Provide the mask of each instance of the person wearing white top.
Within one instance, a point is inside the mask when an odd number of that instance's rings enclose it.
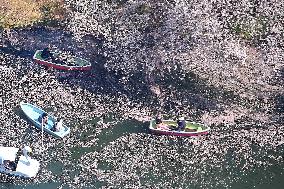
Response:
[[[56,131],[58,132],[62,129],[63,125],[63,119],[59,119],[59,120],[56,125]]]
[[[63,127],[63,119],[57,119],[57,122],[55,122],[51,130],[54,132],[60,132]]]

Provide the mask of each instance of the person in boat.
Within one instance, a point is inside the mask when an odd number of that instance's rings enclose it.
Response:
[[[155,120],[157,126],[158,125],[162,123],[162,115],[160,113],[156,116]]]
[[[63,127],[63,119],[58,118],[57,121],[57,123],[53,125],[52,131],[56,132],[60,132]]]
[[[43,113],[39,118],[39,123],[40,121],[41,125],[46,126],[48,122],[48,117],[47,113]]]
[[[180,117],[177,122],[177,131],[184,131],[186,126],[186,123],[184,117]]]
[[[51,49],[50,44],[48,47],[44,48],[41,54],[41,57],[45,60],[49,59],[53,59],[53,56],[51,52]]]
[[[104,120],[106,119],[106,115],[105,114],[101,114],[100,119],[100,120],[96,123],[100,125],[104,124]]]
[[[1,156],[0,158],[0,167],[2,167],[6,169],[7,170],[14,170],[15,168],[15,163],[14,162],[9,160],[4,160]]]
[[[163,123],[162,119],[162,115],[160,113],[156,116],[155,121],[157,129],[165,130],[169,130],[169,128],[167,124]]]
[[[32,152],[32,150],[29,146],[25,146],[22,150],[22,156],[23,154],[26,159],[29,166],[31,162],[31,157],[30,156]],[[16,160],[16,165],[19,160],[21,154],[17,156],[15,162]]]

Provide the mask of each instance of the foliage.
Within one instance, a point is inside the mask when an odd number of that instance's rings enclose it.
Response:
[[[0,22],[0,26],[4,28],[22,27],[28,25],[29,25],[37,21],[41,18],[41,13],[38,8],[38,4],[35,2],[31,0],[2,0],[0,12],[0,18],[1,18]]]
[[[28,26],[42,21],[58,19],[62,19],[64,14],[64,10],[62,6],[62,0],[51,1],[53,0],[43,0],[39,1],[33,0],[1,0],[0,15],[0,27],[7,29],[11,28],[15,28]]]
[[[264,19],[266,18],[255,18],[251,19],[246,19],[242,21],[236,21],[236,23],[232,23],[232,30],[241,37],[245,39],[250,40],[254,39],[259,38],[264,35],[266,31],[267,33],[267,21]]]
[[[63,4],[64,6],[63,1],[57,0],[58,1],[49,0],[45,0],[39,3],[39,4],[41,8],[40,9],[43,15],[42,20],[47,23],[51,21],[62,21],[64,18],[66,13]]]
[[[205,0],[197,1],[175,0],[167,1],[159,0],[155,1],[149,0],[75,0],[66,0],[63,4],[59,1],[43,0],[37,2],[41,12],[41,20],[63,19],[67,29],[80,42],[84,41],[84,36],[98,36],[102,39],[99,46],[90,48],[85,45],[84,51],[93,55],[93,51],[98,52],[100,57],[106,61],[102,65],[111,73],[119,73],[118,81],[125,87],[136,82],[141,86],[145,83],[160,93],[170,90],[168,86],[178,84],[182,85],[173,87],[177,93],[183,88],[185,94],[194,93],[205,98],[220,98],[217,96],[231,96],[228,101],[236,103],[240,106],[257,107],[251,103],[261,104],[265,107],[275,103],[281,105],[282,101],[274,98],[281,91],[282,86],[276,77],[278,70],[283,69],[283,62],[284,46],[283,35],[284,31],[283,22],[284,15],[283,2],[273,3],[266,1],[237,0],[227,1],[211,1]],[[198,91],[193,87],[201,87],[202,92]],[[140,76],[139,81],[132,76]],[[196,76],[196,80],[191,79]]]
[[[208,85],[224,91],[230,91],[235,95],[245,99],[244,102],[254,100],[274,103],[273,94],[279,90],[281,86],[270,81],[275,80],[276,70],[284,65],[279,62],[283,61],[283,21],[283,1],[275,4],[268,1],[253,1],[249,0],[239,1],[210,1],[206,0],[196,1],[177,0],[173,1],[159,1],[142,0],[126,1],[118,6],[117,2],[100,0],[66,1],[66,7],[73,7],[69,15],[68,29],[73,32],[76,38],[80,39],[85,35],[104,35],[104,55],[106,59],[105,68],[110,71],[118,70],[128,77],[140,71],[152,78],[153,83],[171,76],[178,79],[177,74],[187,77],[187,73],[192,73],[202,80],[206,81]]]

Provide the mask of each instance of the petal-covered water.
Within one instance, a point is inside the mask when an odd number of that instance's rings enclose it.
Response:
[[[269,5],[266,1],[259,3],[244,1],[238,3],[221,1],[153,1],[92,1],[66,1],[62,4],[70,10],[66,18],[67,25],[62,29],[39,27],[11,30],[9,35],[4,35],[1,29],[0,64],[0,145],[19,147],[26,144],[33,148],[33,157],[41,161],[41,169],[36,178],[29,181],[0,174],[0,188],[30,189],[37,188],[161,188],[208,188],[221,189],[258,188],[263,189],[283,187],[283,145],[284,141],[283,112],[283,43],[280,2]],[[152,135],[147,128],[149,119],[160,111],[167,118],[175,118],[182,114],[190,120],[201,122],[210,126],[212,130],[208,136],[188,138]],[[31,58],[35,50],[45,48],[49,43],[61,50],[70,51],[93,62],[93,70],[87,73],[67,72],[46,69],[34,63]],[[41,132],[33,127],[21,111],[19,105],[21,101],[28,102],[41,107],[56,117],[61,117],[71,129],[71,134],[61,140],[45,134],[42,143]]]

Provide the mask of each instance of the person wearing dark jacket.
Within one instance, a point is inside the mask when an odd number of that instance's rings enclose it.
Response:
[[[160,114],[159,113],[156,117],[155,121],[157,125],[162,123],[162,115]]]
[[[49,47],[45,47],[47,48],[44,48],[41,54],[41,57],[45,60],[51,58],[52,60],[53,56],[51,52]]]
[[[162,115],[159,113],[156,117],[155,121],[156,125],[156,128],[162,130],[169,130],[170,129],[167,124],[163,123]]]
[[[43,113],[39,118],[38,121],[40,122],[41,126],[45,126],[44,127],[48,124],[48,114],[47,113]]]
[[[177,122],[178,128],[177,126],[177,131],[181,131],[185,130],[186,124],[184,117],[180,117]]]

